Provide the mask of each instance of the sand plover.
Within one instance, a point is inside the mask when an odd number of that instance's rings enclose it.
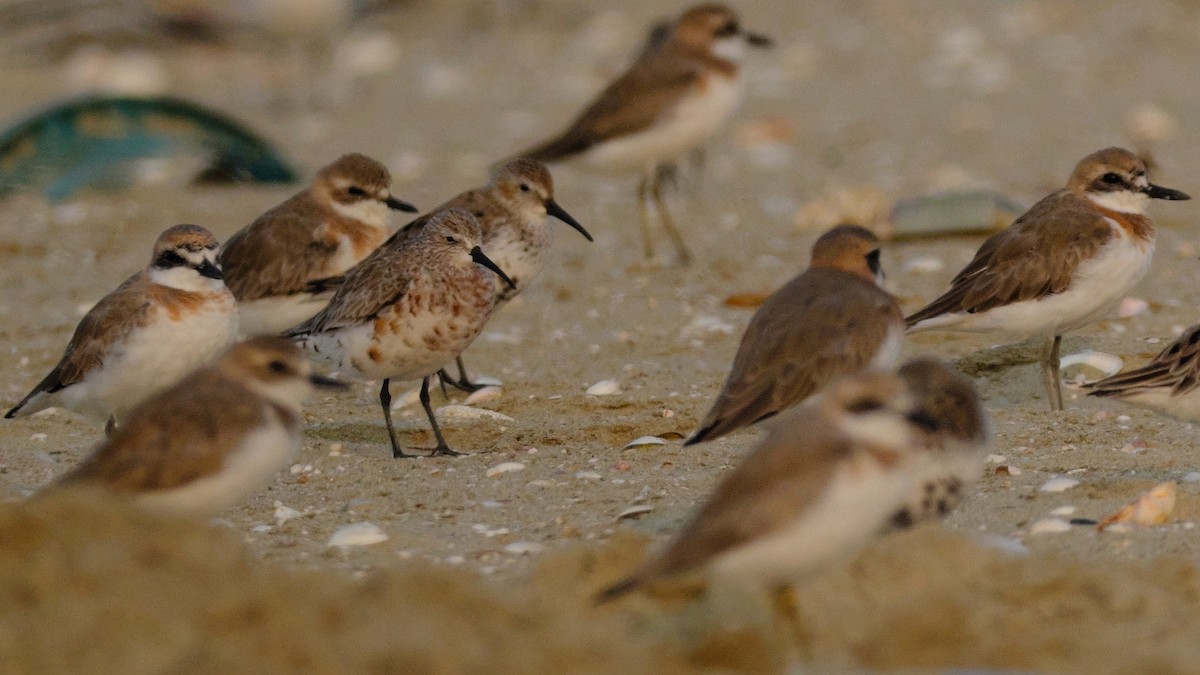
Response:
[[[195,225],[179,225],[166,229],[155,242],[150,264],[99,301],[80,321],[59,363],[20,403],[6,413],[7,419],[26,415],[54,406],[108,419],[108,432],[124,413],[143,400],[169,386],[231,344],[238,331],[238,316],[235,299],[225,285],[216,261],[218,242],[208,230]]]
[[[1062,410],[1061,382],[1059,375],[1059,348],[1062,335],[1102,318],[1147,274],[1154,248],[1154,226],[1145,212],[1148,199],[1187,200],[1186,194],[1149,183],[1144,162],[1126,149],[1108,148],[1089,155],[1078,162],[1065,188],[1046,196],[1004,230],[990,237],[980,248],[971,262],[953,278],[949,291],[906,319],[910,332],[937,330],[1008,333],[1024,337],[1045,337],[1041,358],[1045,390],[1052,410]]]
[[[277,334],[312,317],[326,304],[340,276],[380,245],[392,232],[389,210],[416,211],[415,207],[390,195],[391,175],[381,163],[360,154],[346,154],[320,170],[309,187],[270,210],[228,239],[219,257],[228,285],[239,303],[243,334]]]
[[[553,228],[549,227],[549,217],[557,218],[578,231],[590,242],[593,237],[553,199],[553,177],[543,164],[535,160],[521,158],[504,163],[494,170],[486,186],[464,192],[422,217],[405,226],[395,237],[411,237],[435,214],[450,208],[462,208],[471,212],[479,222],[482,232],[482,249],[489,258],[504,270],[515,286],[511,287],[498,278],[494,280],[496,288],[495,299],[498,306],[522,291],[544,266],[554,239]],[[469,381],[460,356],[458,357],[459,378],[456,382],[440,371],[443,381],[470,392],[481,387]]]
[[[460,354],[479,335],[493,311],[495,303],[494,273],[510,286],[515,286],[503,271],[482,252],[482,232],[472,213],[455,207],[435,214],[412,237],[393,237],[345,275],[345,280],[327,306],[308,322],[288,331],[312,357],[328,364],[347,380],[383,379],[380,398],[394,457],[407,457],[396,438],[391,415],[390,379],[422,379],[420,398],[437,440],[433,456],[460,454],[450,449],[443,437],[430,404],[429,377]]]
[[[1084,386],[1091,396],[1116,398],[1127,403],[1155,410],[1180,419],[1190,421],[1200,421],[1200,323],[1185,330],[1179,337],[1144,366],[1124,372],[1118,373]]]
[[[768,425],[768,434],[720,484],[671,544],[630,576],[605,589],[596,597],[599,602],[609,601],[656,580],[708,566],[714,575],[758,584],[770,590],[789,585],[855,550],[875,537],[918,485],[925,452],[918,440],[924,425],[910,420],[915,411],[915,400],[900,377],[875,371],[866,371],[840,378],[809,403],[780,415]]]
[[[811,267],[768,297],[749,322],[725,384],[707,415],[685,445],[713,439],[757,422],[801,403],[835,377],[871,366],[883,369],[893,368],[899,356],[904,331],[903,316],[894,298],[879,286],[881,276],[879,240],[867,229],[853,225],[840,225],[823,234],[813,245]]]
[[[262,336],[235,344],[214,361],[136,407],[114,435],[99,444],[79,466],[63,476],[54,486],[97,484],[118,492],[135,495],[139,504],[178,515],[209,515],[229,506],[262,486],[301,449],[302,405],[316,387],[345,388],[341,383],[312,373],[312,365],[287,338]]]
[[[916,427],[914,434],[916,444],[928,453],[926,468],[920,473],[918,487],[910,495],[905,506],[892,517],[892,524],[903,528],[920,521],[943,516],[955,507],[963,497],[964,489],[981,478],[984,470],[989,434],[986,414],[977,391],[971,381],[947,364],[934,358],[924,357],[905,362],[897,371],[914,399],[914,407],[908,418]]]
[[[660,42],[650,45],[634,63],[603,90],[561,134],[521,154],[547,162],[576,159],[586,165],[611,172],[642,172],[638,193],[645,257],[654,257],[650,228],[650,201],[675,246],[681,263],[687,264],[692,257],[663,200],[663,182],[671,173],[659,169],[698,149],[723,126],[743,98],[744,80],[740,71],[746,45],[769,46],[769,38],[743,30],[734,11],[720,4],[703,4],[683,13]]]

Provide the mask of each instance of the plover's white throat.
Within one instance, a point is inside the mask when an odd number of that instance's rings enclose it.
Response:
[[[763,36],[743,31],[735,12],[720,4],[704,4],[685,11],[659,42],[648,47],[632,65],[604,89],[562,133],[521,154],[548,162],[571,159],[610,172],[641,172],[638,194],[645,255],[653,257],[649,205],[652,201],[660,221],[674,243],[680,260],[686,264],[692,257],[663,200],[663,180],[670,174],[659,169],[700,148],[725,124],[743,98],[744,79],[740,71],[745,46],[767,46],[771,42]]]
[[[342,384],[312,373],[311,366],[291,341],[281,337],[257,337],[231,347],[211,364],[193,372],[173,386],[140,404],[112,436],[98,445],[87,459],[53,485],[96,484],[117,492],[133,495],[142,506],[177,515],[205,516],[230,506],[263,485],[300,450],[301,404],[317,387],[342,388]]]
[[[756,312],[746,329],[726,382],[706,417],[686,443],[691,444],[713,439],[798,405],[836,377],[871,366],[883,369],[893,368],[899,356],[904,330],[903,317],[893,297],[877,285],[882,280],[879,241],[871,232],[859,226],[841,225],[822,235],[813,246],[811,267],[773,293]]]
[[[417,211],[413,206],[390,195],[391,175],[382,164],[361,154],[346,154],[318,171],[310,186],[262,215],[229,238],[221,250],[220,259],[229,286],[240,304],[243,334],[277,334],[314,316],[328,301],[342,274],[364,258],[392,234],[390,210]]]
[[[155,242],[150,264],[99,301],[80,321],[59,363],[24,399],[5,414],[8,418],[24,416],[52,406],[109,419],[108,431],[124,413],[148,397],[169,386],[225,348],[237,336],[238,318],[235,300],[222,281],[222,274],[216,262],[218,242],[208,230],[195,225],[178,225],[165,230]]]
[[[906,319],[910,331],[943,330],[1008,333],[1019,337],[1045,337],[1041,360],[1044,384],[1052,410],[1062,409],[1058,351],[1062,335],[1102,318],[1147,274],[1154,248],[1154,226],[1144,210],[1149,199],[1185,200],[1189,195],[1149,183],[1145,165],[1134,153],[1118,148],[1106,148],[1079,160],[1065,188],[1042,199],[1010,226],[988,239],[943,295]]]
[[[482,252],[482,234],[477,220],[466,210],[455,208],[436,213],[411,237],[393,237],[345,275],[345,279],[327,307],[309,321],[287,332],[314,358],[330,365],[344,378],[354,380],[383,379],[380,398],[394,457],[406,456],[396,438],[391,418],[389,380],[422,378],[421,401],[438,442],[433,455],[458,455],[446,444],[431,407],[428,390],[430,376],[465,350],[481,331],[495,308],[494,274],[512,286],[506,274]]]
[[[809,403],[783,413],[768,425],[768,434],[719,485],[671,544],[630,576],[602,591],[596,599],[606,602],[654,581],[706,567],[715,575],[758,585],[768,590],[789,585],[860,548],[880,532],[918,486],[929,455],[922,444],[923,422],[913,419],[917,401],[899,376],[877,372],[863,372],[839,378]]]
[[[461,208],[471,212],[481,226],[483,252],[507,274],[515,286],[510,286],[497,277],[494,281],[496,305],[500,305],[524,290],[545,264],[554,238],[554,232],[549,222],[550,217],[557,218],[581,233],[590,242],[593,237],[555,201],[552,176],[544,165],[536,160],[522,158],[506,162],[494,170],[486,186],[464,192],[404,227],[396,237],[412,237],[435,214],[450,208]],[[469,392],[481,387],[469,381],[460,356],[458,357],[459,378],[456,382],[440,371],[443,380]]]

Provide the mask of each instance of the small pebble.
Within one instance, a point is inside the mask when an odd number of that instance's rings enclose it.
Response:
[[[625,445],[623,449],[627,449],[651,446],[664,445],[667,443],[664,439],[654,436],[644,436],[637,438]]]
[[[536,554],[541,552],[545,549],[544,545],[534,542],[521,541],[510,543],[504,547],[505,552],[515,555],[523,555]]]
[[[505,462],[487,469],[486,476],[490,478],[506,473],[513,472],[525,471],[526,465],[520,462]]]
[[[1070,531],[1072,526],[1069,522],[1060,518],[1043,518],[1033,523],[1030,527],[1029,531],[1030,535],[1049,534],[1055,534]]]
[[[619,520],[630,518],[636,518],[655,509],[652,505],[642,504],[638,505],[630,506],[619,513],[616,519]]]
[[[575,473],[575,478],[582,480],[600,480],[602,477],[600,473],[593,471],[580,471]]]
[[[468,395],[463,404],[468,406],[496,399],[501,397],[503,393],[502,387],[494,386],[486,386]]]
[[[336,530],[331,536],[327,544],[329,546],[345,547],[358,546],[367,546],[388,540],[389,536],[380,528],[372,523],[364,521],[343,526]]]
[[[1063,477],[1056,477],[1047,481],[1041,486],[1040,491],[1045,492],[1062,492],[1072,488],[1078,485],[1080,481],[1076,479]]]
[[[615,380],[603,380],[590,386],[585,393],[589,395],[602,396],[615,395],[621,393],[622,390],[619,383]]]
[[[1073,515],[1077,509],[1075,506],[1065,505],[1054,509],[1050,513],[1054,516],[1068,517]]]
[[[1194,471],[1188,473],[1184,476],[1182,480],[1186,482],[1200,482],[1200,472]]]

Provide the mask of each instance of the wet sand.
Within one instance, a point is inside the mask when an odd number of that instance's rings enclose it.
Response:
[[[671,266],[669,241],[659,236],[660,264],[642,261],[632,180],[557,168],[558,201],[597,237],[592,245],[562,226],[552,262],[538,282],[498,315],[466,356],[470,369],[503,380],[504,395],[476,406],[506,417],[445,420],[446,439],[466,458],[392,460],[373,383],[310,404],[304,451],[290,471],[212,524],[161,522],[91,494],[20,501],[80,459],[102,433],[100,424],[64,411],[0,424],[0,622],[0,660],[24,672],[266,670],[452,672],[683,672],[705,668],[768,672],[798,658],[820,670],[985,667],[1081,672],[1195,672],[1198,658],[1200,515],[1193,426],[1113,403],[1070,397],[1065,413],[1048,412],[1035,364],[981,373],[976,379],[992,418],[996,464],[945,522],[888,538],[796,590],[797,621],[785,623],[757,600],[669,591],[594,611],[586,598],[670,537],[695,505],[758,438],[753,429],[686,450],[677,441],[702,417],[720,385],[751,311],[723,305],[729,294],[770,291],[801,270],[819,229],[794,223],[801,208],[840,189],[872,187],[892,199],[949,187],[986,186],[1031,202],[1063,182],[1077,159],[1114,143],[1153,152],[1156,182],[1197,194],[1200,108],[1194,97],[1200,8],[1189,2],[1145,2],[1134,17],[1123,3],[740,3],[746,25],[774,35],[777,49],[750,55],[749,98],[731,132],[713,146],[702,177],[677,197],[675,211],[698,261],[690,269]],[[264,130],[309,172],[343,151],[365,150],[394,169],[397,195],[426,208],[485,179],[486,167],[561,125],[636,49],[642,27],[675,8],[622,1],[603,11],[573,0],[495,19],[430,1],[401,8],[381,21],[401,51],[388,71],[354,80],[337,112],[286,115],[272,104],[283,72],[238,50],[181,49],[171,70],[175,93],[196,94]],[[5,403],[14,403],[53,366],[83,311],[147,260],[155,234],[176,222],[198,222],[224,239],[291,189],[196,189],[167,184],[48,207],[30,196],[9,200],[0,212],[0,369]],[[1200,213],[1194,201],[1151,205],[1159,231],[1154,269],[1133,294],[1151,303],[1146,314],[1101,322],[1066,339],[1064,353],[1097,348],[1137,366],[1194,321]],[[910,312],[942,290],[983,239],[963,237],[890,244],[883,255],[890,286]],[[1031,524],[1063,506],[1075,506],[1073,517],[1102,518],[1164,479],[1182,481],[1172,523],[1146,530],[1029,535]],[[0,114],[12,120],[66,92],[43,68],[13,57]],[[905,353],[972,359],[999,337],[925,333],[909,340]],[[325,545],[337,528],[365,520],[384,530],[387,542],[342,550]],[[1147,104],[1159,107],[1175,124],[1144,144],[1130,134],[1130,116]],[[419,448],[434,444],[418,404],[397,411],[402,443]],[[1064,493],[1038,491],[1049,478],[1068,475],[1082,482]],[[586,387],[609,378],[620,383],[620,394],[590,397]],[[671,438],[667,445],[621,449],[645,434]],[[634,520],[617,516],[636,503],[654,508]],[[524,469],[487,477],[488,468],[519,461]],[[277,502],[303,515],[277,522]],[[1021,470],[998,476],[997,463]]]

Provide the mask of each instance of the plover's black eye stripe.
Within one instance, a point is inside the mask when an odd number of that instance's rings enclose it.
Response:
[[[875,249],[866,254],[866,258],[869,269],[874,274],[878,275],[881,270],[880,251],[879,249]]]
[[[737,21],[729,21],[718,29],[715,33],[715,36],[719,38],[735,35],[740,31]]]
[[[366,191],[361,188],[357,186],[351,186],[347,188],[348,194],[355,196],[365,197],[367,195]]]
[[[162,252],[155,263],[155,266],[161,268],[170,268],[190,265],[190,263],[173,249]]]
[[[1120,175],[1110,172],[1103,175],[1102,179],[1104,183],[1116,185],[1122,183],[1123,180]]]
[[[869,397],[865,397],[851,402],[847,406],[847,411],[856,414],[860,414],[874,411],[882,409],[884,405],[882,401],[878,399]]]

